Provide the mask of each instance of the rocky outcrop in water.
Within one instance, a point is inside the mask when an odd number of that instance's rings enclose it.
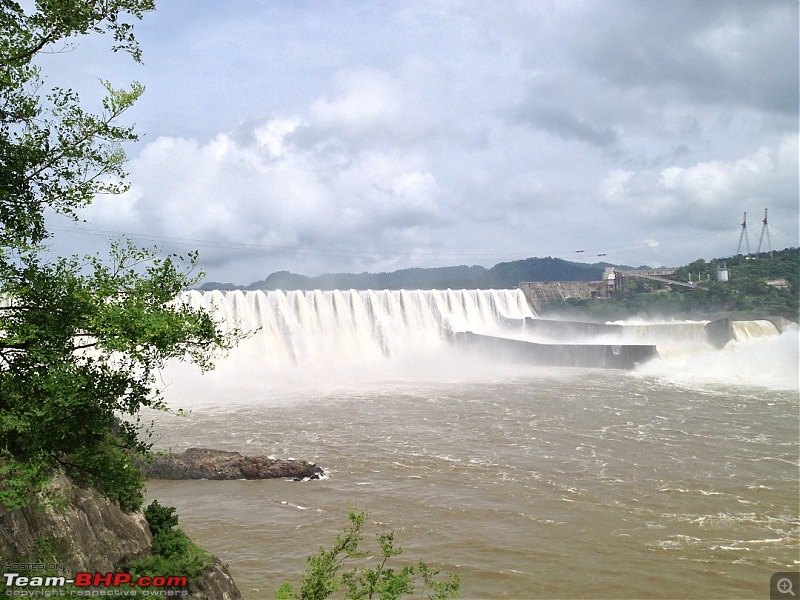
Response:
[[[311,479],[318,479],[325,473],[320,467],[306,461],[274,459],[263,456],[248,457],[236,452],[199,448],[191,448],[180,454],[169,453],[154,456],[152,464],[142,466],[147,478],[180,480],[185,479],[198,479],[221,480],[287,478],[296,480]]]

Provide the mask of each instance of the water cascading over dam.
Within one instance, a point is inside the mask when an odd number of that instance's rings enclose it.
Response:
[[[423,360],[427,357],[441,356],[444,348],[489,355],[492,359],[536,365],[629,368],[655,356],[654,344],[622,340],[604,341],[562,335],[556,339],[539,336],[531,324],[539,323],[522,292],[516,290],[317,291],[185,292],[180,300],[194,307],[211,311],[225,328],[236,328],[250,334],[235,352],[265,364],[307,366],[368,365],[386,361]]]
[[[252,335],[240,345],[258,353],[265,362],[295,364],[367,361],[414,356],[443,347],[454,333],[467,331],[490,335],[500,334],[511,323],[520,324],[534,315],[520,290],[336,291],[294,291],[206,292],[190,291],[182,294],[181,300],[193,307],[207,309],[227,328],[238,328]]]
[[[762,320],[742,321],[733,321],[732,324],[734,339],[741,340],[780,334],[775,324],[770,321],[761,319]]]
[[[536,372],[551,372],[548,367],[579,367],[625,369],[649,373],[688,373],[705,364],[695,378],[728,373],[727,379],[747,373],[750,381],[771,370],[760,366],[755,374],[740,364],[739,355],[749,341],[784,337],[766,323],[736,325],[767,337],[738,341],[729,318],[713,321],[585,323],[540,319],[519,290],[351,291],[189,291],[182,294],[178,301],[209,311],[222,328],[241,330],[250,334],[226,355],[221,355],[213,372],[201,377],[191,365],[173,360],[164,374],[164,391],[173,402],[189,398],[215,405],[282,397],[289,393],[315,395],[321,390],[344,389],[350,393],[358,386],[416,385],[418,381],[477,382],[493,376],[501,381]],[[719,329],[718,343],[708,335],[711,324]],[[726,368],[719,369],[723,346]]]

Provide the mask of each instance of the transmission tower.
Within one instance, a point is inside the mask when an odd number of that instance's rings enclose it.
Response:
[[[765,232],[766,232],[768,244],[770,259],[772,256],[772,251],[771,242],[768,225],[767,208],[765,208],[764,217],[762,221],[763,224],[756,254],[760,254],[761,247]]]
[[[747,250],[747,254],[749,257],[750,253],[749,238],[747,232],[746,216],[746,212],[744,212],[743,220],[741,225],[742,229],[741,230],[739,241],[737,249],[737,255],[741,255],[741,249],[742,241],[743,237],[746,243]]]

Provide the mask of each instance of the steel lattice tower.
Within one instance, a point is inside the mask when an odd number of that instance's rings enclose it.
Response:
[[[765,232],[766,232],[770,259],[772,256],[772,251],[771,242],[768,225],[768,221],[767,214],[768,216],[767,208],[765,208],[764,217],[762,221],[763,224],[756,254],[758,255],[761,251],[761,247]]]
[[[737,250],[737,255],[741,254],[742,239],[744,238],[746,244],[747,250],[747,254],[749,257],[750,253],[749,238],[747,232],[746,216],[746,212],[744,212],[743,219],[741,226],[742,227],[741,231],[738,245]]]

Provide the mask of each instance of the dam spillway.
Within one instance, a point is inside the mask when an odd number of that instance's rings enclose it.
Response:
[[[498,335],[507,330],[509,323],[520,324],[534,315],[520,290],[365,290],[329,291],[282,291],[184,292],[178,300],[192,307],[209,311],[225,330],[237,328],[250,335],[242,344],[260,353],[265,360],[296,363],[350,359],[400,358],[440,347],[456,332],[472,331],[488,335]]]
[[[455,350],[482,353],[494,359],[534,365],[615,368],[630,369],[663,353],[712,347],[721,348],[731,341],[778,334],[781,330],[769,321],[734,321],[727,319],[708,321],[594,323],[540,319],[519,289],[505,290],[352,290],[316,291],[186,291],[178,301],[210,312],[225,331],[239,330],[247,335],[234,352],[256,364],[310,367],[367,366],[384,361],[421,360]]]
[[[482,352],[494,357],[537,365],[630,368],[655,356],[655,345],[633,341],[586,339],[594,336],[559,335],[554,338],[536,334],[535,324],[539,322],[521,290],[413,290],[281,291],[185,292],[179,300],[192,307],[210,311],[224,329],[238,329],[249,336],[239,344],[250,357],[274,365],[365,364],[386,359],[402,360],[454,349]]]

